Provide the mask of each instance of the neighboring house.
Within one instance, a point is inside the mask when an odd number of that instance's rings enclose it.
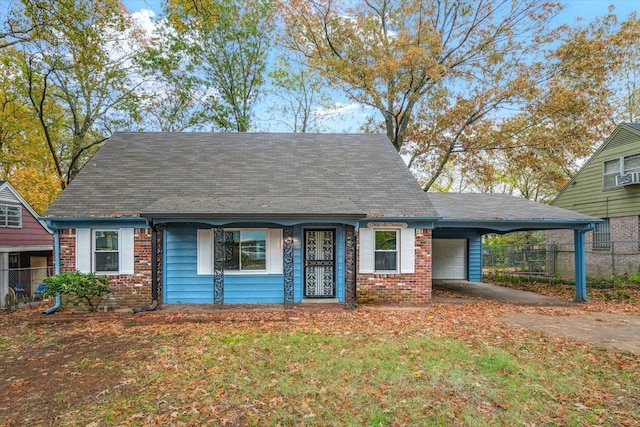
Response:
[[[14,287],[20,283],[25,289],[26,296],[30,297],[32,293],[47,275],[52,272],[53,254],[54,241],[52,232],[38,219],[38,215],[13,187],[6,181],[0,181],[0,306],[5,307],[5,298],[9,287]]]
[[[436,210],[385,135],[218,133],[116,133],[111,137],[47,211],[44,217],[56,235],[56,266],[59,271],[78,271],[108,274],[119,305],[128,307],[180,303],[231,304],[244,303],[301,303],[313,301],[401,305],[430,305],[432,278],[481,280],[480,236],[485,232],[505,232],[513,228],[554,226],[574,229],[580,238],[597,219],[537,204],[553,213],[519,221],[495,215],[516,198],[498,200],[487,196],[481,219],[470,217],[477,199],[439,198]]]
[[[587,259],[587,269],[591,277],[606,277],[623,273],[632,274],[638,272],[640,267],[640,124],[634,123],[625,123],[618,126],[555,199],[552,205],[603,219],[596,226],[593,232],[587,234],[587,245],[590,249]],[[554,232],[547,235],[548,242],[556,244],[559,249],[556,262],[557,274],[564,276],[571,276],[571,269],[566,267],[572,256],[572,252],[562,248],[567,238],[566,233]]]

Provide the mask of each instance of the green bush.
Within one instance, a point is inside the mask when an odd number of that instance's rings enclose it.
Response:
[[[45,278],[44,281],[46,283],[45,294],[50,295],[60,294],[66,296],[65,303],[69,304],[78,305],[85,304],[91,312],[95,312],[103,299],[104,295],[111,292],[107,276],[98,275],[91,273],[82,273],[77,271],[73,272],[62,273],[52,277]]]

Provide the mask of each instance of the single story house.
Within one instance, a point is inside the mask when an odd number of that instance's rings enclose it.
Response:
[[[349,304],[430,305],[432,278],[481,279],[481,234],[553,226],[575,230],[576,244],[584,246],[583,233],[594,227],[595,218],[533,203],[541,213],[533,219],[528,211],[502,219],[515,199],[480,195],[439,195],[424,193],[396,151],[384,135],[356,134],[181,133],[115,133],[46,212],[44,219],[54,229],[57,271],[80,271],[107,274],[120,306],[138,306],[181,303],[229,304],[248,303],[302,303],[310,301],[335,301]],[[576,299],[586,299],[582,281],[577,283]]]
[[[5,298],[10,287],[15,288],[19,285],[24,289],[25,297],[29,298],[37,287],[48,274],[53,273],[53,247],[54,240],[52,231],[48,229],[44,223],[38,219],[38,215],[13,186],[7,181],[0,181],[0,306],[5,308]]]

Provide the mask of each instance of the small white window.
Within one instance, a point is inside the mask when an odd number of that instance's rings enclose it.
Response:
[[[398,230],[375,230],[375,245],[374,254],[375,272],[391,271],[395,272],[398,268]]]
[[[107,273],[119,272],[119,239],[118,230],[94,230],[94,269],[96,272]]]
[[[14,205],[0,204],[0,227],[17,228],[21,228],[22,210],[21,206]]]
[[[359,273],[394,273],[413,274],[415,271],[415,230],[411,228],[389,229],[380,228],[380,229],[364,227],[359,229]]]
[[[115,274],[134,274],[135,256],[134,252],[135,244],[135,234],[133,228],[106,229],[85,229],[81,228],[76,230],[76,269],[84,273]]]

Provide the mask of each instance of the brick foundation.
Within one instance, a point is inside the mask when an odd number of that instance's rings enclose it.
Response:
[[[115,296],[116,304],[123,308],[149,305],[151,301],[151,240],[152,234],[149,228],[134,229],[134,275],[107,275],[112,292]],[[71,272],[76,270],[76,236],[75,229],[59,230],[60,254],[60,272]]]
[[[432,300],[432,230],[424,229],[421,235],[415,235],[415,274],[369,274],[357,273],[357,279],[356,301],[361,304],[404,306],[421,306],[430,305]],[[360,271],[358,265],[356,271]]]

